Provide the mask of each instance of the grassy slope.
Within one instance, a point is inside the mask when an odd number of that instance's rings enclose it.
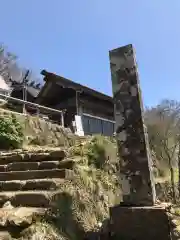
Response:
[[[58,239],[81,239],[87,231],[96,231],[103,221],[109,217],[109,207],[119,202],[120,194],[120,186],[119,186],[117,173],[118,169],[116,149],[115,145],[111,139],[99,136],[95,136],[84,141],[83,144],[76,144],[69,149],[69,155],[77,161],[74,170],[74,177],[73,181],[68,181],[64,184],[59,186],[59,194],[57,198],[54,202],[53,212],[56,216],[57,220],[51,224],[47,221],[43,222],[38,222],[25,231],[23,239],[34,239],[38,240],[43,239],[49,239],[53,240]]]

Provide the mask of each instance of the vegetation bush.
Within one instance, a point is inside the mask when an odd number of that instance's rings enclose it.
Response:
[[[90,166],[93,165],[95,168],[100,169],[104,169],[108,167],[106,166],[112,165],[116,165],[118,161],[117,160],[117,150],[115,142],[114,144],[114,139],[108,138],[110,137],[105,137],[100,135],[96,135],[88,139],[85,143],[73,146],[70,151],[72,155],[78,155],[82,157],[82,160],[87,161],[86,163]]]
[[[94,137],[91,142],[88,146],[88,153],[87,151],[88,161],[89,165],[93,164],[96,168],[103,168],[104,165],[107,159],[106,158],[105,143],[105,139],[103,138],[98,137]]]
[[[23,135],[23,130],[21,125],[18,121],[14,115],[3,115],[5,116],[0,116],[0,148],[3,149],[14,149],[18,148],[22,146],[24,136]]]

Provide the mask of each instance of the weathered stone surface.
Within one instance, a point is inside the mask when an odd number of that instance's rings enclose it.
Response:
[[[72,169],[74,165],[74,161],[70,159],[64,159],[66,160],[56,161],[48,161],[50,162],[44,161],[39,163],[39,169],[56,169],[54,168],[63,169],[61,168],[68,169]]]
[[[50,161],[54,161],[58,160],[59,161],[66,157],[66,153],[64,150],[58,149],[53,149],[55,150],[43,151],[39,151],[31,152],[24,150],[19,151],[10,153],[0,152],[0,165],[5,165],[9,163],[26,162],[35,162]]]
[[[58,160],[64,158],[66,155],[65,151],[59,150],[55,150],[57,151],[52,151],[50,154],[51,159]]]
[[[74,164],[74,161],[70,159],[64,159],[66,160],[56,161],[52,161],[28,162],[15,162],[9,163],[6,165],[0,165],[0,172],[16,171],[20,171],[37,170],[41,170],[56,169],[60,169],[64,168],[68,169],[72,169]]]
[[[172,233],[172,240],[179,240],[180,238],[180,226],[179,226],[173,230]]]
[[[14,191],[21,190],[23,186],[23,181],[1,181],[0,184],[0,189],[1,193],[3,191]]]
[[[152,161],[149,152],[147,135],[145,125],[144,126],[142,103],[137,68],[134,51],[132,45],[127,46],[112,50],[109,54],[110,60],[113,92],[115,108],[116,133],[119,153],[121,161],[121,168],[120,166],[123,195],[123,203],[129,205],[153,205],[155,202],[155,189],[152,174]]]
[[[5,165],[0,165],[0,172],[5,172],[7,168],[7,166]]]
[[[0,193],[0,205],[2,206],[5,202],[9,201],[9,198],[6,194]]]
[[[17,207],[21,206],[28,207],[40,207],[45,208],[49,206],[50,197],[54,194],[53,192],[49,191],[19,191],[15,192],[6,192],[0,193],[1,205],[2,206],[8,201],[13,205],[11,206]]]
[[[11,206],[11,208],[7,207],[2,207],[4,208],[0,209],[0,227],[7,227],[11,226],[24,227],[31,225],[34,219],[38,216],[38,217],[43,216],[44,213],[45,215],[46,209],[40,208],[24,207],[20,207],[16,208]]]
[[[36,180],[27,181],[24,185],[23,184],[22,190],[36,190],[34,189],[39,190],[56,190],[57,188],[57,186],[56,181],[43,179],[38,180],[40,181]],[[63,184],[63,179],[62,182]]]
[[[38,207],[45,207],[43,208],[49,207],[49,195],[46,193],[31,192],[33,193],[25,192],[18,193],[18,191],[16,195],[11,198],[11,201],[12,205],[17,207],[20,206]]]
[[[15,162],[13,163],[9,163],[6,168],[7,171],[19,171],[34,170],[38,170],[39,164],[38,162]]]
[[[14,207],[12,206],[10,201],[7,201],[7,203],[6,201],[2,207],[3,210],[7,209],[8,210],[14,209]]]
[[[52,178],[65,178],[69,176],[69,174],[68,170],[64,169],[54,169],[52,170],[37,170],[23,171],[5,172],[0,172],[0,181],[4,181],[21,180],[35,179]]]
[[[67,159],[65,160],[63,160],[59,162],[59,168],[69,169],[73,169],[75,162],[73,160]]]
[[[2,154],[1,152],[0,157],[0,165],[6,164],[12,162],[18,162],[23,160],[23,156],[24,155],[15,153],[13,154],[14,153],[9,154],[11,153],[7,154],[9,153],[5,154],[6,153]]]
[[[180,225],[180,223],[177,219],[173,219],[172,221],[171,219],[171,223],[172,227],[176,227]]]
[[[16,209],[8,216],[8,221],[9,225],[14,226],[18,226],[23,227],[28,226],[32,224],[33,220],[37,215],[39,216],[44,214],[45,213],[45,209],[37,208],[38,209],[32,208],[21,207]]]
[[[39,169],[43,169],[41,170],[46,169],[52,169],[59,168],[59,161],[42,161],[44,162],[40,162],[39,165]]]
[[[10,234],[8,233],[10,232],[2,231],[4,232],[0,232],[0,240],[12,240],[12,238]]]
[[[126,207],[119,206],[111,208],[111,227],[110,225],[112,239],[121,239],[128,240],[132,239],[137,240],[145,240],[143,239],[150,240],[171,240],[168,215],[165,207],[163,206],[136,207]]]

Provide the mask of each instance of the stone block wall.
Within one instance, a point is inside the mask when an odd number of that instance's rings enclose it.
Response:
[[[73,134],[72,134],[71,130],[63,127],[57,124],[55,124],[47,120],[40,118],[37,116],[32,116],[18,113],[5,110],[1,109],[0,111],[0,115],[3,116],[7,116],[13,114],[15,115],[17,119],[21,124],[22,125],[25,138],[24,143],[26,145],[34,145],[47,146],[47,145],[56,147],[57,146],[65,146],[67,147],[73,145],[73,144],[77,137]]]

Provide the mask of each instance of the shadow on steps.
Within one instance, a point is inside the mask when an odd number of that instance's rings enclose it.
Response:
[[[47,215],[47,218],[50,219],[53,224],[59,231],[62,236],[62,233],[69,239],[79,240],[84,238],[84,230],[81,225],[77,220],[74,210],[74,202],[73,195],[72,197],[69,193],[63,192],[62,193],[56,194],[53,200],[52,201],[52,206]]]

